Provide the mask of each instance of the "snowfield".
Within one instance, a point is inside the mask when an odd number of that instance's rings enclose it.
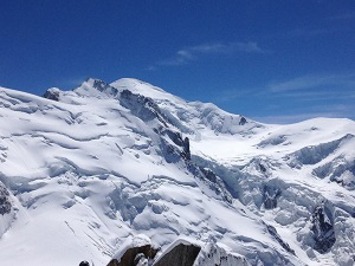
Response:
[[[42,97],[0,87],[0,262],[2,266],[21,265],[77,265],[85,259],[95,266],[107,265],[112,258],[120,258],[125,249],[139,243],[150,243],[160,250],[158,255],[166,254],[174,245],[188,241],[202,247],[194,265],[331,265],[352,266],[355,261],[355,122],[349,119],[317,118],[290,125],[262,124],[239,115],[230,114],[209,103],[188,102],[150,84],[134,79],[121,79],[110,84],[90,78],[73,91],[63,91],[53,87]]]

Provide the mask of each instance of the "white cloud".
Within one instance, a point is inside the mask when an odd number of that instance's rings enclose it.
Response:
[[[235,42],[227,43],[218,42],[214,43],[208,43],[195,46],[192,46],[181,49],[176,52],[175,55],[170,58],[165,60],[160,61],[155,65],[166,66],[176,66],[185,64],[197,59],[203,55],[220,54],[250,53],[262,53],[264,52],[259,46],[256,42]]]
[[[315,112],[313,113],[306,113],[287,115],[274,115],[266,116],[252,117],[257,121],[259,121],[263,123],[280,124],[288,124],[300,122],[309,119],[322,117],[331,118],[342,118],[347,117],[343,114],[330,112]]]
[[[220,43],[216,43],[206,44],[195,46],[190,47],[183,50],[182,51],[197,53],[213,54],[220,53],[232,53],[237,52],[256,53],[260,53],[264,51],[258,46],[259,45],[255,42],[234,42],[232,43],[226,43],[228,44]]]
[[[269,85],[269,91],[276,93],[294,91],[312,89],[323,87],[336,86],[340,86],[343,88],[351,88],[355,89],[355,74],[333,74],[331,75],[314,75],[298,77],[290,80],[276,83]]]

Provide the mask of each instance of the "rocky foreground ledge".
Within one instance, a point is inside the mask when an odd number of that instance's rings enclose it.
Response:
[[[163,251],[158,247],[151,243],[147,237],[141,235],[131,240],[127,241],[125,245],[116,254],[107,266],[146,266],[150,265],[155,266],[178,266],[209,265],[213,266],[222,265],[239,265],[244,266],[248,264],[243,257],[235,256],[226,253],[225,250],[217,245],[209,245],[202,247],[201,243],[197,243],[186,239],[179,239],[172,243]]]

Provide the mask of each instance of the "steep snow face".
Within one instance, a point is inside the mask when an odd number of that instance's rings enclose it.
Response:
[[[193,134],[198,140],[206,130],[208,134],[211,129],[215,135],[228,133],[233,135],[241,132],[246,133],[250,133],[254,129],[263,127],[263,125],[251,120],[246,120],[243,116],[228,113],[220,109],[212,103],[188,102],[165,91],[159,88],[138,80],[125,78],[116,81],[110,84],[113,87],[120,91],[127,89],[133,93],[142,95],[151,98],[159,107],[166,117],[170,119],[181,132],[188,134]]]
[[[106,265],[129,239],[143,239],[166,252],[171,243],[187,238],[203,248],[194,265],[335,265],[352,265],[354,261],[355,240],[355,200],[354,193],[355,123],[347,119],[315,119],[292,125],[265,125],[241,116],[224,112],[212,104],[188,102],[147,83],[133,79],[121,79],[110,84],[100,80],[89,79],[76,89],[67,93],[53,87],[45,93],[46,99],[0,87],[0,249],[1,265],[28,264],[29,258],[32,265],[75,265],[84,260],[96,265]]]

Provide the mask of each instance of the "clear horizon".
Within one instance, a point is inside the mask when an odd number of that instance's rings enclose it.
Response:
[[[136,78],[148,82],[189,101],[196,100],[213,103],[226,111],[243,115],[262,122],[283,123],[297,122],[311,117],[346,117],[355,120],[355,1],[347,1],[260,1],[247,2],[241,1],[133,1],[85,1],[81,0],[69,2],[49,0],[39,1],[15,1],[0,2],[0,86],[16,89],[40,95],[48,88],[55,86],[65,90],[74,88],[89,77],[98,78],[108,82],[125,77]]]

